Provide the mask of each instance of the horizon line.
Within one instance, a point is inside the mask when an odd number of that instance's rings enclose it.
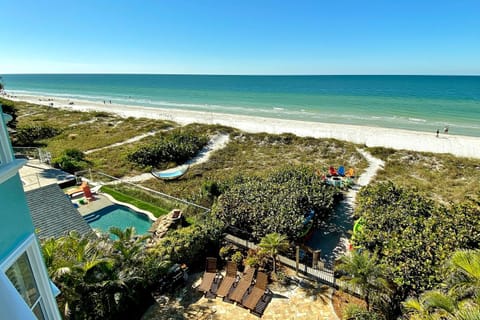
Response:
[[[0,74],[0,78],[6,75],[160,75],[183,76],[281,76],[350,76],[448,76],[474,76],[472,77],[480,76],[480,74],[431,74],[426,73],[410,74],[383,74],[379,73],[367,74],[349,74],[345,73],[331,74],[310,74],[304,73],[295,74],[297,73],[289,74],[236,74],[206,73],[138,73],[134,72],[130,73],[126,72],[109,72],[105,73],[99,72],[88,72],[80,73],[76,72],[70,73],[66,72],[54,73],[45,73],[41,72],[25,73],[19,72],[21,73],[6,73]]]

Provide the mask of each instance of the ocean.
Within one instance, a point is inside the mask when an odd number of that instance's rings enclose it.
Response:
[[[3,81],[7,92],[16,95],[27,94],[64,97],[96,101],[110,100],[114,103],[163,108],[201,111],[331,123],[349,124],[430,132],[441,131],[448,125],[450,134],[480,137],[480,76],[256,76],[200,75],[65,74],[25,75],[3,75]]]

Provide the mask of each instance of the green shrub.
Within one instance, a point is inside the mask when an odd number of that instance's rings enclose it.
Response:
[[[208,140],[207,136],[194,134],[189,132],[176,131],[168,135],[163,136],[153,144],[141,147],[127,156],[128,160],[142,166],[158,166],[159,164],[173,162],[178,163],[176,164],[182,163],[190,159],[194,156],[207,144]]]
[[[81,170],[86,169],[89,163],[85,158],[84,153],[77,149],[67,149],[57,158],[53,159],[52,164],[56,167],[62,169],[62,170],[70,173],[74,173]]]
[[[270,174],[267,178],[251,177],[235,178],[230,186],[218,199],[213,211],[217,218],[226,224],[239,229],[250,235],[253,239],[258,240],[267,234],[275,232],[287,235],[289,239],[295,240],[300,238],[305,229],[305,218],[312,210],[314,214],[313,223],[325,220],[331,214],[333,210],[336,193],[335,189],[325,185],[321,179],[311,169],[303,167],[285,167]]]
[[[61,130],[53,127],[40,125],[36,125],[32,126],[28,126],[22,127],[17,128],[17,131],[15,136],[17,145],[26,146],[33,146],[38,140],[47,139],[55,136],[61,133]]]
[[[244,257],[243,256],[242,252],[241,251],[237,251],[231,256],[231,260],[237,264],[238,265],[240,265],[242,262]]]
[[[2,108],[3,112],[12,116],[12,120],[7,123],[7,127],[8,127],[15,130],[16,129],[17,121],[16,122],[17,114],[17,109],[13,101],[7,100],[0,98],[0,105]],[[1,86],[1,81],[0,84]],[[0,90],[1,92],[1,87]]]

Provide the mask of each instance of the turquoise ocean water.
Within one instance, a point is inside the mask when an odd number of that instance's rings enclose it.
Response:
[[[8,93],[15,94],[33,94],[57,96],[99,101],[110,100],[115,103],[143,106],[248,115],[277,118],[383,127],[432,132],[448,126],[451,134],[474,136],[480,136],[480,77],[468,76],[223,76],[189,75],[72,75],[4,75],[3,79]]]

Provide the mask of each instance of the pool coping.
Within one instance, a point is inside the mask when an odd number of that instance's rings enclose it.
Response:
[[[115,204],[122,205],[127,207],[135,211],[143,214],[147,216],[152,222],[152,223],[156,221],[157,219],[151,212],[146,210],[140,209],[135,206],[131,204],[119,201],[114,198],[110,195],[106,193],[100,192],[102,196],[104,196],[109,200]]]

